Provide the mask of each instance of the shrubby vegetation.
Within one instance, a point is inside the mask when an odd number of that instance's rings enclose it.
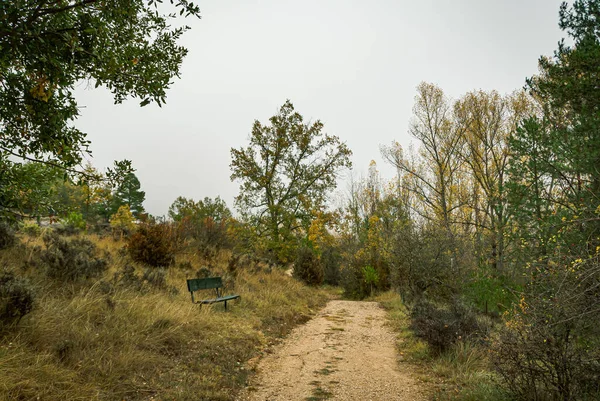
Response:
[[[151,223],[142,225],[138,228],[134,234],[130,236],[128,240],[127,249],[132,259],[143,264],[155,267],[167,267],[173,264],[175,260],[175,255],[180,245],[180,239],[175,228],[167,223]]]
[[[297,256],[294,262],[294,268],[293,273],[295,277],[310,285],[318,285],[322,283],[324,278],[324,271],[322,263],[320,259],[310,247],[300,247],[297,252]]]
[[[458,342],[476,342],[484,340],[489,334],[489,328],[485,320],[478,319],[476,312],[467,305],[457,300],[448,305],[437,306],[430,301],[422,299],[413,306],[411,312],[412,327],[416,335],[424,339],[431,347],[434,353],[441,354],[449,350],[452,346]]]
[[[91,241],[85,238],[77,238],[67,239],[55,232],[46,234],[43,239],[46,249],[40,254],[40,261],[46,269],[47,274],[49,277],[69,282],[80,279],[87,279],[100,276],[108,267],[107,260],[99,256],[95,244]]]
[[[5,249],[11,247],[15,242],[15,236],[14,232],[10,226],[8,224],[4,223],[0,223],[0,249]]]
[[[27,280],[16,276],[11,271],[5,271],[0,274],[0,322],[3,326],[12,324],[19,321],[21,318],[32,310],[34,302],[34,296],[32,288]]]
[[[596,167],[600,145],[596,127],[600,127],[597,92],[584,89],[599,84],[600,27],[596,18],[599,1],[585,0],[560,7],[560,24],[574,42],[570,47],[561,42],[554,58],[540,58],[540,74],[529,79],[526,90],[503,95],[493,91],[473,91],[453,101],[447,98],[442,89],[426,82],[418,86],[410,132],[419,145],[407,154],[397,142],[381,148],[383,156],[395,167],[398,175],[387,183],[381,178],[373,161],[365,178],[352,181],[334,227],[341,250],[340,275],[347,297],[366,298],[373,291],[395,290],[409,308],[410,326],[440,359],[466,348],[483,349],[487,368],[496,372],[500,383],[516,398],[526,400],[560,399],[564,400],[595,399],[600,395],[597,347],[600,343],[598,297],[600,181]]]

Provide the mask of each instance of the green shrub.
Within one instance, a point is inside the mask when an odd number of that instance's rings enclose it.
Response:
[[[467,281],[464,290],[464,296],[481,311],[491,315],[498,316],[512,305],[516,300],[514,295],[517,291],[522,290],[517,283],[509,281],[509,279],[505,277],[495,275],[494,272],[488,272],[480,270]],[[512,287],[512,292],[506,289]]]
[[[351,299],[364,299],[370,295],[370,288],[364,279],[362,268],[356,265],[353,264],[346,266],[340,271],[340,281],[344,291],[344,296]]]
[[[320,285],[323,281],[323,267],[321,261],[311,248],[307,247],[300,247],[295,260],[293,272],[294,276],[309,285]]]
[[[363,278],[365,282],[370,288],[370,295],[374,294],[373,293],[373,285],[377,285],[379,281],[379,275],[377,271],[371,266],[365,266],[362,268],[362,272]]]
[[[340,274],[340,267],[342,258],[337,250],[333,248],[329,247],[323,251],[321,258],[323,264],[324,276],[324,283],[336,286],[340,284],[341,275]]]
[[[176,253],[179,246],[179,239],[177,233],[168,223],[160,223],[158,224],[146,224],[139,226],[137,231],[129,237],[127,247],[129,254],[133,260],[146,265],[156,267],[167,267],[174,263]]]
[[[54,232],[44,236],[44,242],[46,246],[46,250],[41,253],[41,261],[46,266],[48,276],[54,278],[66,281],[72,281],[80,279],[85,279],[100,276],[107,268],[107,262],[102,258],[96,256],[97,252],[95,244],[85,238],[67,239]]]
[[[525,288],[518,303],[513,307],[506,325],[493,344],[492,361],[510,391],[520,400],[600,400],[600,311],[598,307],[600,299],[600,254],[591,258],[562,262],[544,261],[534,265],[532,280]]]
[[[12,246],[16,243],[16,238],[14,232],[8,224],[4,223],[0,223],[0,249],[4,249],[8,248]]]
[[[77,212],[70,212],[67,216],[63,221],[65,233],[68,234],[72,234],[77,232],[81,230],[85,230],[86,226],[86,223],[84,219],[82,214]]]
[[[27,222],[23,222],[20,227],[20,231],[27,235],[31,237],[39,237],[41,234],[41,228],[38,224],[33,221],[29,221]]]
[[[440,354],[446,351],[459,340],[479,340],[483,339],[488,335],[490,328],[489,324],[483,322],[478,319],[476,313],[469,307],[460,301],[455,301],[450,305],[439,306],[429,301],[422,299],[413,306],[411,312],[411,327],[414,331],[416,335],[426,341],[430,346],[434,353]]]
[[[11,324],[20,320],[21,318],[32,310],[34,299],[33,292],[27,280],[21,278],[15,277],[12,272],[4,272],[0,274],[0,321],[4,324]]]

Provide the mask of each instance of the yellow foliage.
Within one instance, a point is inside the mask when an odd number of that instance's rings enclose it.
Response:
[[[48,79],[48,77],[44,75],[40,75],[39,77],[35,78],[36,83],[35,86],[30,89],[30,93],[32,97],[36,99],[47,103],[49,99],[52,95],[56,85],[52,85]]]
[[[318,255],[323,248],[333,246],[335,239],[328,229],[328,225],[330,225],[332,221],[332,214],[319,211],[315,213],[315,218],[312,220],[308,230],[308,239],[313,246]]]
[[[121,232],[125,232],[135,230],[134,217],[130,210],[129,205],[123,205],[119,207],[116,213],[111,216],[110,221],[110,225],[113,229],[120,230]]]

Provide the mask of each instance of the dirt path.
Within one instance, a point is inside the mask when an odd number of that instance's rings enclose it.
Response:
[[[408,373],[399,369],[394,335],[385,324],[385,311],[375,302],[331,301],[317,316],[306,324],[295,329],[282,345],[277,347],[274,352],[261,360],[257,367],[258,375],[239,400],[266,401],[281,401],[354,400],[369,401],[386,400],[419,401],[424,399],[415,380]]]

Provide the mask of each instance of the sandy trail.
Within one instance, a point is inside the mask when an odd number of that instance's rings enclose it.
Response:
[[[395,344],[395,336],[385,324],[385,311],[375,302],[331,301],[317,316],[306,324],[295,329],[286,340],[269,355],[261,360],[257,367],[258,374],[245,392],[240,396],[239,400],[264,401],[281,401],[356,400],[367,401],[388,400],[419,401],[425,399],[415,379],[408,373],[399,369]]]

